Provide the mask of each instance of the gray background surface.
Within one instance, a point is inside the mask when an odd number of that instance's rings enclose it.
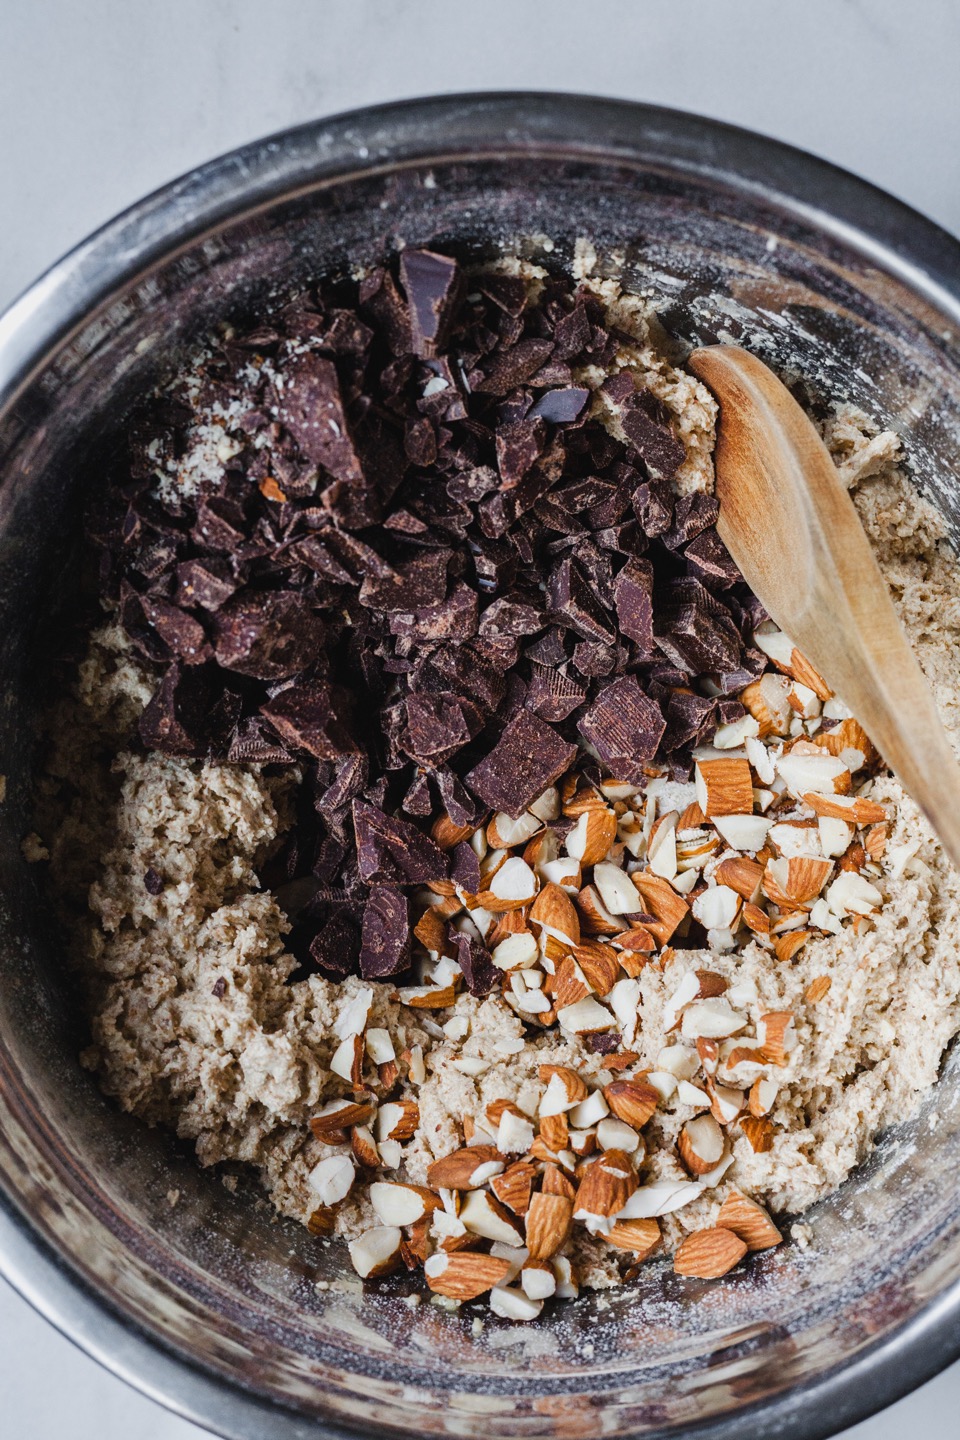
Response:
[[[439,91],[525,88],[582,91],[657,102],[749,126],[818,153],[869,178],[960,233],[960,5],[951,0],[722,0],[553,0],[549,5],[520,0],[116,0],[0,0],[0,307],[66,249],[140,195],[213,155],[281,127],[357,105]],[[0,1284],[0,1410],[3,1432],[17,1440],[187,1440],[202,1433],[130,1391],[69,1345],[7,1288]],[[848,1433],[843,1440],[901,1440],[905,1433],[956,1434],[960,1428],[960,1366],[906,1400]]]

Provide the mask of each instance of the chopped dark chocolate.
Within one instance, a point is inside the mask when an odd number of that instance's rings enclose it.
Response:
[[[409,899],[394,886],[376,885],[371,888],[363,913],[360,956],[360,974],[365,979],[381,979],[400,974],[409,967],[412,945],[412,922]]]
[[[448,859],[430,837],[412,823],[390,816],[378,806],[356,799],[353,803],[353,816],[360,877],[364,882],[397,885],[421,884],[447,878]]]
[[[503,974],[494,964],[486,947],[476,938],[458,931],[450,926],[449,933],[457,961],[464,976],[467,987],[471,994],[478,997],[486,996],[499,988]]]
[[[639,783],[644,779],[644,766],[653,760],[666,726],[665,719],[658,705],[643,692],[636,677],[631,675],[615,680],[601,691],[577,724],[580,732],[615,776],[624,781]]]
[[[426,250],[407,249],[402,252],[400,258],[401,281],[408,301],[412,343],[415,353],[425,357],[434,355],[444,346],[461,288],[460,269],[455,259]]]
[[[150,865],[144,873],[144,886],[150,895],[154,896],[158,896],[164,891],[164,881],[162,875],[154,868]]]
[[[492,751],[466,777],[466,783],[489,806],[516,818],[556,780],[571,764],[577,749],[576,745],[565,741],[551,726],[527,710],[522,710],[506,727]]]
[[[432,250],[406,249],[390,264],[279,303],[267,323],[215,341],[195,387],[159,397],[135,419],[113,483],[87,527],[99,549],[102,592],[157,686],[140,720],[140,739],[150,750],[229,762],[297,766],[294,825],[264,869],[265,883],[308,896],[295,916],[290,949],[329,976],[396,974],[409,963],[406,889],[449,879],[468,895],[483,890],[478,858],[468,839],[443,852],[426,833],[439,809],[456,825],[477,826],[493,808],[517,817],[569,767],[587,741],[590,771],[643,783],[651,766],[682,779],[690,773],[692,748],[742,712],[731,697],[766,666],[751,637],[763,615],[717,535],[714,497],[676,494],[671,481],[686,457],[674,414],[626,368],[607,375],[601,407],[579,379],[582,366],[613,370],[623,341],[599,298],[556,273],[533,292],[519,276],[461,270],[456,259]],[[483,995],[501,982],[482,944],[456,939],[469,988]],[[184,465],[200,426],[214,423],[229,441],[222,464]],[[620,421],[616,436],[600,418],[611,406]]]

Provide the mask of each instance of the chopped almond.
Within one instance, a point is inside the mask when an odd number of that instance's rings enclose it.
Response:
[[[753,814],[753,789],[749,763],[746,759],[725,758],[698,761],[695,770],[697,802],[706,818],[716,815]]]

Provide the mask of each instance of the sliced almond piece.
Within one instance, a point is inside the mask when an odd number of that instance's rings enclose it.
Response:
[[[587,1034],[600,1032],[613,1027],[614,1018],[610,1011],[589,996],[573,1004],[557,1009],[557,1021],[562,1029],[575,1034]]]
[[[590,996],[590,987],[580,966],[572,954],[563,958],[558,965],[551,988],[555,1008],[559,1009],[574,1005]]]
[[[543,1168],[542,1187],[543,1193],[549,1194],[562,1195],[571,1200],[576,1197],[576,1186],[566,1173],[556,1163],[547,1163]]]
[[[681,1033],[683,1038],[695,1041],[702,1037],[721,1039],[737,1034],[747,1023],[746,1018],[732,1007],[724,997],[713,997],[693,1002],[685,1008],[681,1023]]]
[[[639,1219],[617,1221],[604,1237],[611,1244],[618,1248],[634,1252],[638,1261],[646,1258],[658,1246],[661,1236],[660,1227],[656,1219],[651,1217]]]
[[[486,836],[488,844],[495,849],[507,849],[526,844],[539,832],[543,829],[544,822],[529,811],[514,819],[504,812],[497,812],[487,825]]]
[[[312,1211],[307,1220],[307,1229],[312,1235],[325,1237],[334,1234],[337,1212],[335,1207],[318,1207]]]
[[[747,1244],[731,1231],[720,1227],[711,1227],[692,1232],[683,1241],[674,1256],[674,1270],[677,1274],[693,1278],[710,1279],[720,1278],[731,1270],[747,1252]]]
[[[484,1238],[512,1245],[523,1243],[518,1220],[487,1190],[472,1190],[463,1201],[458,1217],[467,1230]]]
[[[762,935],[769,934],[771,927],[770,916],[756,904],[745,903],[741,915],[743,922],[753,933]]]
[[[348,1249],[354,1269],[364,1279],[378,1278],[393,1272],[399,1266],[402,1237],[401,1230],[395,1226],[373,1227],[348,1243]]]
[[[787,1065],[789,1055],[796,1045],[797,1041],[794,1020],[791,1012],[770,1012],[760,1017],[757,1027],[757,1032],[766,1061],[780,1067]]]
[[[401,1100],[387,1102],[380,1106],[377,1116],[376,1133],[378,1141],[389,1140],[403,1141],[411,1138],[415,1135],[420,1123],[420,1113],[417,1101],[406,1098]]]
[[[662,816],[656,824],[649,838],[647,846],[647,860],[649,868],[653,873],[669,881],[674,880],[678,870],[677,832],[679,816],[675,811]]]
[[[531,1258],[538,1260],[548,1260],[561,1248],[568,1238],[572,1224],[573,1202],[564,1195],[551,1194],[540,1191],[531,1196],[529,1208],[525,1218],[526,1242]]]
[[[552,1152],[558,1153],[568,1147],[569,1139],[569,1129],[566,1114],[541,1116],[539,1120],[539,1132],[545,1143]]]
[[[362,1068],[365,1055],[365,1042],[362,1034],[355,1034],[344,1039],[333,1054],[330,1063],[330,1071],[355,1088],[362,1086]]]
[[[537,1174],[536,1167],[528,1162],[520,1161],[509,1166],[502,1173],[490,1178],[490,1187],[497,1199],[508,1209],[517,1215],[524,1216],[529,1208],[533,1183]]]
[[[804,996],[805,1001],[811,1004],[816,1003],[823,999],[830,990],[832,981],[830,976],[818,976],[811,981],[806,990]]]
[[[625,1220],[662,1216],[679,1210],[700,1196],[704,1189],[703,1184],[691,1181],[664,1180],[651,1182],[640,1187],[633,1193],[616,1218],[618,1223]]]
[[[850,788],[850,771],[840,759],[812,746],[813,754],[803,752],[798,744],[778,757],[775,770],[792,796],[800,800],[809,792],[826,795],[847,793]]]
[[[601,805],[590,808],[580,815],[576,825],[566,837],[565,846],[568,854],[584,866],[590,866],[604,860],[616,840],[618,820],[615,812]]]
[[[766,1116],[775,1104],[778,1092],[777,1081],[761,1076],[754,1081],[750,1089],[748,1100],[748,1106],[751,1116],[760,1117]]]
[[[358,1101],[343,1099],[333,1101],[324,1106],[310,1121],[311,1130],[318,1140],[327,1141],[327,1137],[332,1133],[342,1133],[356,1125],[369,1123],[376,1110],[376,1102],[371,1098]]]
[[[722,1125],[730,1124],[740,1115],[744,1106],[745,1097],[743,1090],[718,1084],[709,1077],[706,1082],[706,1090],[710,1100],[711,1115]]]
[[[867,854],[871,860],[877,862],[883,857],[886,847],[888,836],[888,825],[885,821],[870,826],[864,838],[864,846]]]
[[[773,1147],[774,1130],[772,1121],[766,1116],[749,1116],[742,1116],[739,1122],[741,1129],[755,1153],[762,1153],[770,1151]]]
[[[637,871],[631,877],[641,899],[640,909],[654,916],[654,921],[644,921],[644,928],[650,932],[661,946],[666,945],[679,925],[690,912],[687,903],[668,882],[649,872]]]
[[[557,1280],[551,1265],[545,1261],[530,1260],[526,1261],[520,1273],[521,1287],[529,1299],[539,1302],[556,1294]]]
[[[501,1174],[505,1167],[503,1159],[494,1145],[477,1145],[462,1148],[431,1163],[426,1174],[431,1188],[459,1191],[471,1191],[483,1185],[495,1175]]]
[[[534,1140],[534,1124],[521,1113],[506,1109],[500,1118],[497,1133],[497,1148],[500,1153],[506,1155],[525,1154]]]
[[[622,1079],[613,1081],[603,1088],[603,1096],[611,1112],[620,1120],[635,1130],[640,1131],[653,1116],[660,1099],[658,1092],[651,1085],[639,1080]]]
[[[732,1231],[742,1240],[750,1251],[758,1251],[774,1247],[781,1243],[783,1237],[766,1210],[756,1202],[733,1189],[723,1203],[717,1218],[717,1225]]]
[[[336,1154],[322,1159],[309,1173],[307,1177],[308,1183],[318,1196],[322,1205],[330,1207],[335,1206],[346,1197],[353,1185],[356,1173],[354,1162],[350,1155]]]
[[[575,902],[580,919],[581,935],[615,935],[626,928],[625,922],[619,917],[612,914],[605,906],[596,885],[585,885],[578,893]]]
[[[569,1122],[577,1129],[586,1129],[596,1124],[610,1112],[602,1090],[595,1090],[569,1112]]]
[[[863,877],[852,870],[843,870],[826,890],[825,898],[831,911],[841,917],[845,915],[868,915],[881,906],[883,899],[881,892]]]
[[[540,890],[529,911],[529,921],[547,933],[556,937],[572,947],[580,943],[580,923],[578,914],[568,894],[556,884],[548,883]]]
[[[504,971],[527,968],[535,964],[539,953],[536,939],[530,931],[524,929],[508,935],[497,943],[491,951],[491,959],[496,967]],[[519,910],[510,913],[520,915]]]
[[[430,834],[435,843],[443,850],[449,850],[470,837],[474,828],[470,825],[456,825],[445,812],[437,816],[432,823]]]
[[[734,927],[742,904],[742,898],[735,890],[723,884],[718,883],[707,888],[692,900],[691,910],[694,917],[706,930],[728,929]]]
[[[500,865],[489,884],[489,891],[484,891],[481,897],[487,909],[495,913],[499,910],[520,908],[531,903],[537,894],[539,883],[534,871],[520,856],[510,856]]]
[[[593,872],[593,881],[606,908],[612,915],[631,914],[637,911],[637,893],[636,888],[630,878],[622,868],[608,862],[596,863]]]
[[[618,1149],[632,1155],[640,1148],[641,1138],[635,1129],[622,1120],[608,1116],[598,1123],[596,1130],[596,1140],[602,1150]]]
[[[753,811],[753,789],[749,763],[746,759],[726,758],[697,761],[695,768],[696,800],[705,817],[741,814],[751,815]]]
[[[887,817],[886,812],[880,804],[861,796],[820,793],[811,787],[800,797],[817,815],[840,819],[855,825],[867,825],[885,821]]]
[[[456,986],[451,984],[444,986],[416,986],[400,988],[397,993],[401,1004],[418,1009],[440,1009],[447,1008],[456,1002]]]
[[[579,1073],[568,1067],[545,1064],[539,1067],[538,1074],[541,1080],[547,1082],[547,1087],[538,1109],[540,1117],[548,1116],[567,1112],[587,1098],[589,1091],[585,1081]]]
[[[428,1287],[435,1293],[460,1301],[475,1299],[503,1281],[511,1267],[510,1261],[478,1252],[466,1251],[450,1254],[440,1251],[429,1257],[424,1264],[424,1272]]]
[[[712,823],[728,846],[737,850],[754,853],[761,849],[766,841],[772,822],[762,815],[746,814],[715,814],[712,818]]]
[[[379,1181],[370,1185],[369,1196],[374,1210],[383,1225],[405,1226],[414,1224],[439,1206],[440,1201],[434,1192],[424,1187],[403,1183]]]
[[[607,1219],[621,1210],[638,1186],[637,1176],[628,1156],[618,1151],[605,1151],[598,1158],[586,1161],[574,1203],[574,1218],[589,1224],[590,1220]]]
[[[698,1177],[707,1173],[719,1163],[724,1153],[725,1143],[723,1132],[712,1114],[704,1114],[687,1121],[681,1130],[677,1142],[678,1153],[685,1167],[691,1175]]]
[[[351,1132],[351,1146],[354,1158],[357,1164],[369,1169],[376,1169],[380,1164],[380,1155],[372,1133],[367,1126],[355,1126]]]
[[[592,992],[602,998],[611,992],[620,974],[620,964],[616,952],[608,946],[598,941],[585,941],[573,949],[573,957]],[[630,886],[636,904],[636,891],[631,882]]]
[[[523,1290],[513,1287],[498,1285],[490,1293],[490,1309],[501,1318],[521,1322],[528,1323],[538,1318],[543,1308],[543,1300],[530,1298]]]

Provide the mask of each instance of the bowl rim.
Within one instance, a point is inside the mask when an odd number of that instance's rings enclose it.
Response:
[[[201,164],[133,204],[64,254],[0,314],[0,415],[10,408],[48,358],[146,270],[218,227],[325,184],[448,158],[518,155],[655,163],[760,199],[771,208],[825,233],[919,294],[960,331],[960,240],[881,188],[807,152],[749,130],[688,112],[644,103],[553,91],[501,91],[439,95],[355,109],[276,132]],[[16,1200],[0,1187],[0,1274],[54,1327],[113,1374],[172,1411],[217,1434],[245,1440],[268,1433],[284,1440],[356,1435],[356,1431],[297,1413],[194,1364],[142,1329],[89,1287],[38,1230]],[[746,1420],[758,1439],[819,1440],[864,1419],[905,1395],[960,1357],[960,1278],[894,1331],[861,1352],[852,1363],[725,1417],[698,1422],[684,1433],[714,1440],[739,1440]],[[678,1438],[674,1428],[656,1434]]]

